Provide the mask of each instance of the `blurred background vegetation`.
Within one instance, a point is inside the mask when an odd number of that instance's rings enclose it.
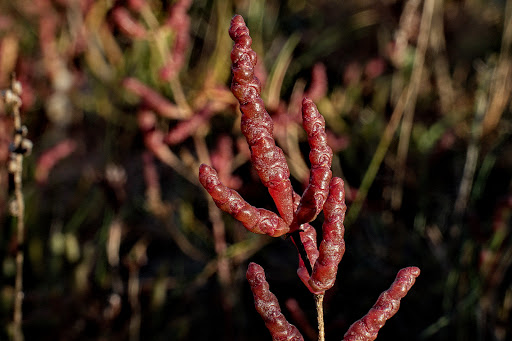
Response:
[[[512,88],[512,2],[503,0],[315,1],[272,1],[19,0],[0,2],[0,89],[7,89],[13,72],[23,85],[22,116],[35,150],[25,160],[23,177],[26,206],[23,326],[25,340],[267,340],[271,338],[255,310],[245,274],[249,260],[261,264],[286,316],[311,340],[315,340],[315,301],[296,276],[297,254],[289,240],[251,234],[215,207],[196,179],[199,163],[213,164],[226,182],[254,206],[275,209],[248,161],[248,150],[240,130],[238,105],[229,91],[231,41],[228,35],[229,21],[235,13],[245,16],[259,58],[258,76],[262,81],[267,109],[274,119],[276,139],[287,155],[295,190],[301,193],[308,178],[307,143],[298,116],[303,93],[313,98],[326,119],[329,141],[334,151],[333,174],[345,179],[347,195],[346,254],[340,265],[336,286],[325,297],[326,339],[340,341],[348,327],[368,311],[382,291],[388,288],[400,268],[414,264],[423,271],[399,311],[380,332],[378,340],[512,340],[512,138],[511,92]],[[0,109],[0,262],[0,339],[8,339],[12,329],[16,244],[15,221],[8,209],[12,194],[12,178],[6,169],[13,132],[12,118]]]

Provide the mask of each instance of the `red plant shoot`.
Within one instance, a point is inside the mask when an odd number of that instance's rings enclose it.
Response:
[[[281,236],[289,232],[289,227],[285,221],[276,214],[268,210],[255,208],[249,204],[235,191],[225,186],[221,183],[215,170],[209,166],[202,164],[200,167],[200,182],[212,197],[216,205],[225,212],[230,214],[236,219],[243,223],[245,228],[252,232],[260,234],[265,234],[276,237]]]
[[[288,233],[299,251],[299,267],[297,271],[299,277],[311,293],[315,294],[319,319],[319,340],[324,340],[322,302],[324,292],[334,285],[339,264],[345,252],[344,231],[343,223],[346,211],[344,183],[342,179],[332,176],[331,167],[333,153],[327,142],[324,119],[311,99],[305,97],[302,101],[303,128],[306,132],[310,149],[309,158],[311,166],[309,182],[302,196],[293,191],[289,177],[290,172],[282,149],[277,146],[273,137],[273,122],[264,105],[261,95],[261,85],[254,73],[257,57],[251,46],[252,41],[242,16],[237,15],[232,19],[229,33],[234,42],[231,54],[233,79],[231,86],[232,92],[239,102],[242,114],[241,129],[251,150],[251,161],[264,185],[268,190],[277,208],[279,215],[268,210],[251,206],[238,193],[221,182],[217,173],[212,167],[202,164],[199,169],[199,180],[219,208],[241,222],[248,231],[278,237]],[[367,315],[352,325],[345,336],[345,340],[373,340],[382,326],[398,309],[400,299],[405,296],[419,274],[419,268],[409,267],[401,270],[392,286],[380,296],[377,302]],[[286,321],[280,310],[276,297],[269,291],[263,269],[255,263],[250,263],[247,275],[254,297],[256,308],[262,317],[274,340],[303,340],[298,330]],[[318,248],[316,229],[308,223],[315,220],[323,209],[324,215],[322,240]]]
[[[390,288],[382,293],[375,304],[365,316],[351,325],[351,326],[344,336],[344,341],[371,341],[377,338],[378,331],[382,328],[386,321],[394,315],[398,310],[400,306],[400,300],[406,295],[413,285],[420,272],[419,268],[415,267],[408,267],[399,271],[395,279]]]
[[[263,268],[259,265],[255,263],[250,263],[246,275],[253,293],[256,309],[264,321],[267,328],[270,332],[274,341],[297,341],[304,340],[302,336],[296,327],[288,322],[282,313],[276,296],[270,292]]]
[[[231,53],[233,80],[231,86],[231,90],[239,102],[242,113],[242,120],[241,125],[242,131],[251,149],[251,160],[260,178],[274,200],[280,214],[289,225],[293,219],[293,205],[292,196],[293,192],[289,178],[290,174],[282,149],[276,146],[273,136],[273,122],[264,105],[261,95],[261,84],[254,74],[257,58],[256,54],[251,47],[252,41],[242,16],[236,16],[232,19],[229,34],[235,43]]]
[[[328,198],[324,205],[324,209],[325,219],[322,227],[323,231],[323,239],[320,245],[318,258],[314,264],[313,272],[308,282],[310,287],[317,292],[322,292],[332,287],[336,279],[338,265],[342,258],[345,252],[344,231],[343,221],[345,216],[346,208],[344,201],[345,194],[343,189],[344,183],[340,178],[334,178],[331,182]]]
[[[201,165],[199,172],[200,182],[210,194],[217,206],[237,219],[250,231],[276,237],[287,233],[291,234],[300,254],[298,274],[312,293],[321,293],[331,287],[336,276],[337,266],[343,253],[338,253],[337,257],[327,256],[333,249],[344,250],[343,231],[343,214],[339,215],[339,219],[326,220],[324,228],[333,233],[325,233],[326,239],[321,249],[317,250],[315,229],[306,223],[315,219],[324,206],[331,188],[326,216],[331,216],[330,212],[344,213],[344,188],[341,179],[331,179],[332,150],[327,145],[324,120],[311,100],[305,97],[302,102],[303,123],[311,150],[310,155],[311,171],[309,184],[302,197],[293,191],[289,177],[290,173],[282,150],[275,143],[273,136],[273,123],[260,96],[261,88],[259,81],[254,75],[254,68],[256,64],[256,54],[251,48],[251,40],[248,29],[241,16],[234,16],[229,32],[235,43],[231,54],[233,77],[231,89],[240,104],[242,113],[241,128],[251,149],[251,160],[263,183],[268,189],[278,209],[280,216],[267,210],[255,208],[242,199],[238,193],[221,183],[216,172],[210,166]],[[323,262],[316,265],[317,257]],[[314,265],[318,270],[313,271]],[[300,238],[296,234],[300,231]]]
[[[314,220],[320,211],[321,211],[327,196],[332,175],[331,169],[332,157],[333,154],[331,149],[327,144],[327,137],[325,131],[325,122],[312,101],[305,97],[302,104],[303,120],[303,126],[308,136],[308,140],[311,150],[309,156],[311,164],[311,168],[309,184],[301,198],[299,206],[296,212],[296,220],[299,225]]]

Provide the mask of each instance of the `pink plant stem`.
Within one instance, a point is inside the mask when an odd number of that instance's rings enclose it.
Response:
[[[420,273],[419,267],[408,267],[399,271],[395,279],[390,288],[382,293],[375,304],[365,316],[351,325],[349,329],[344,336],[344,341],[370,341],[375,340],[380,329],[384,326],[385,322],[393,316],[398,310],[400,306],[400,301],[412,287]]]
[[[137,39],[144,38],[147,34],[146,30],[140,23],[135,20],[127,9],[123,7],[116,7],[112,12],[112,17],[113,21],[120,30],[127,36],[133,39]]]
[[[256,309],[264,321],[267,328],[270,332],[274,341],[296,341],[303,340],[303,337],[295,326],[288,322],[282,313],[276,296],[270,292],[268,284],[266,280],[264,271],[262,267],[255,263],[250,263],[246,275],[253,293]]]
[[[305,94],[305,96],[310,98],[314,101],[318,100],[325,96],[327,92],[328,82],[326,67],[323,63],[318,63],[313,66],[311,81],[310,85],[308,89]]]
[[[169,81],[175,77],[183,66],[186,59],[186,54],[190,40],[190,19],[187,12],[191,4],[191,0],[178,0],[172,7],[170,11],[169,17],[166,22],[166,25],[170,27],[175,33],[174,45],[168,59],[163,67],[160,71],[160,78],[164,81]]]
[[[290,174],[283,151],[275,145],[273,134],[273,122],[265,108],[261,95],[261,84],[254,74],[254,70],[257,60],[256,54],[251,47],[252,41],[247,27],[242,17],[237,15],[232,18],[229,33],[235,43],[231,53],[233,79],[231,86],[231,90],[239,102],[242,115],[241,128],[251,150],[251,160],[262,182],[268,189],[282,218],[289,224],[293,221],[293,203],[292,199],[293,191],[289,178]]]
[[[128,0],[127,2],[130,9],[136,12],[140,12],[147,4],[146,0]]]
[[[171,167],[182,176],[194,184],[198,184],[196,177],[192,176],[189,170],[164,142],[165,134],[156,127],[156,115],[151,110],[145,109],[141,109],[137,114],[137,118],[138,124],[143,134],[145,144],[148,150],[149,150],[160,160]]]
[[[201,125],[208,124],[210,118],[214,115],[214,111],[207,107],[193,115],[189,120],[179,122],[172,130],[171,129],[165,138],[165,142],[170,145],[176,145],[182,143],[186,139],[192,135]]]
[[[174,104],[169,101],[164,97],[154,90],[135,78],[127,77],[129,78],[124,79],[123,84],[124,88],[125,88],[141,98],[146,106],[152,109],[163,117],[173,119],[180,119],[182,116],[181,110]]]
[[[71,154],[76,148],[76,141],[69,139],[65,139],[49,149],[43,152],[39,158],[37,162],[35,173],[35,177],[36,181],[40,184],[44,184],[47,180],[50,172],[59,161],[65,158]]]

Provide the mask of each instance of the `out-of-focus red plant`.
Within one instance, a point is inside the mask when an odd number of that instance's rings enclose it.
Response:
[[[112,15],[113,21],[120,30],[129,37],[133,39],[138,39],[146,37],[147,33],[146,29],[138,22],[135,20],[127,9],[123,7],[117,7],[112,11]]]
[[[35,173],[35,177],[36,181],[40,184],[44,184],[47,180],[50,172],[59,161],[65,158],[71,154],[76,149],[77,145],[75,141],[70,139],[66,139],[61,141],[54,146],[48,149],[42,153],[37,162]]]
[[[163,81],[168,81],[174,78],[182,67],[186,60],[186,53],[189,45],[190,35],[189,36],[190,19],[187,14],[187,12],[191,4],[191,0],[179,0],[169,9],[169,16],[164,24],[172,29],[175,35],[172,49],[165,64],[160,71],[160,76]]]
[[[128,90],[138,96],[142,101],[144,105],[150,108],[156,112],[160,115],[167,118],[176,119],[182,117],[182,114],[177,106],[164,97],[156,91],[151,88],[135,78],[126,78],[123,82],[123,86]]]

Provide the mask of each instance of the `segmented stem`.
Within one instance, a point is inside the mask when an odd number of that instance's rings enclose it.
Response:
[[[300,231],[300,239],[302,243],[307,254],[307,259],[299,258],[299,265],[297,271],[298,276],[306,287],[313,293],[315,293],[315,289],[314,291],[309,284],[309,281],[311,273],[310,269],[313,267],[319,255],[317,244],[317,234],[315,228],[308,224],[304,224],[302,227],[302,231]],[[309,263],[309,266],[306,265]]]
[[[262,267],[255,263],[250,263],[246,275],[253,293],[256,309],[264,321],[267,328],[271,333],[273,341],[298,341],[303,340],[303,337],[295,326],[288,322],[282,313],[276,296],[270,292],[268,283],[266,280],[264,271]]]
[[[233,79],[231,86],[231,90],[239,102],[242,114],[241,129],[251,149],[251,161],[264,185],[268,188],[269,192],[273,199],[282,218],[289,224],[293,221],[293,190],[289,179],[290,173],[282,149],[276,146],[273,136],[273,122],[264,105],[261,95],[261,85],[254,73],[258,55],[251,48],[252,41],[247,27],[243,19],[239,14],[232,18],[229,33],[235,43],[231,53]]]
[[[319,248],[319,255],[314,265],[313,272],[309,281],[311,288],[316,291],[324,291],[330,289],[335,283],[338,266],[345,252],[344,231],[344,227],[343,223],[346,210],[345,200],[344,183],[342,179],[336,177],[331,180],[329,195],[324,205],[324,211],[325,219],[322,227],[323,233],[323,239]]]
[[[213,199],[215,203],[220,209],[229,214],[242,223],[246,229],[252,232],[260,234],[266,234],[275,237],[283,235],[289,231],[289,226],[283,219],[276,214],[270,211],[252,206],[248,203],[235,191],[223,185],[219,179],[216,171],[208,165],[202,164],[199,170],[199,178],[201,183]]]
[[[400,306],[400,301],[412,287],[420,273],[419,267],[408,267],[399,271],[395,279],[390,288],[382,293],[375,304],[365,316],[351,325],[344,337],[343,341],[371,341],[375,340],[380,329],[384,326],[385,322],[393,316],[398,310]]]
[[[310,148],[309,158],[311,163],[311,167],[309,183],[300,201],[299,207],[296,212],[296,220],[299,225],[314,220],[321,211],[329,191],[329,185],[332,176],[331,167],[333,154],[332,150],[327,144],[327,137],[325,131],[325,121],[315,105],[310,99],[304,98],[302,104],[303,126],[307,134]]]

